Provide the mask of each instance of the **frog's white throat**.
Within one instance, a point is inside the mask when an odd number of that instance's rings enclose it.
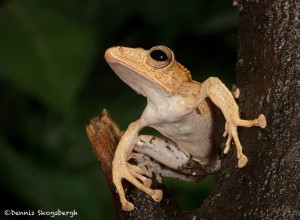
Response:
[[[152,101],[159,100],[163,100],[165,96],[165,98],[169,97],[173,94],[172,93],[168,91],[161,86],[156,82],[149,78],[143,74],[138,73],[137,71],[131,68],[124,63],[117,62],[113,60],[107,59],[108,62],[110,66],[120,79],[128,85],[139,94],[140,94],[146,97],[152,97]]]

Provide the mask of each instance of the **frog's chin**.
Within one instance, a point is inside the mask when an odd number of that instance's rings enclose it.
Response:
[[[169,95],[172,93],[152,79],[144,75],[139,73],[134,69],[124,63],[121,63],[116,61],[114,62],[109,62],[109,64],[114,71],[122,81],[126,83],[128,85],[139,94],[140,94],[146,97],[151,97],[155,93],[159,92],[160,96]]]

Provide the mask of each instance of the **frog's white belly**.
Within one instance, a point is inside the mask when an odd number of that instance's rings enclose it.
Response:
[[[187,117],[179,121],[171,123],[167,123],[151,126],[154,128],[160,132],[160,133],[174,141],[178,145],[176,146],[185,152],[185,153],[190,154],[192,158],[198,161],[204,165],[208,163],[211,157],[212,151],[214,150],[213,145],[213,121],[211,117],[203,116],[199,115],[196,111],[190,114],[195,114],[196,117]]]

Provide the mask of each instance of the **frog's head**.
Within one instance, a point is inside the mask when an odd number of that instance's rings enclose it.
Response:
[[[167,93],[174,94],[178,93],[180,87],[183,83],[192,81],[190,73],[188,70],[175,60],[174,53],[168,48],[164,46],[155,46],[149,50],[145,50],[141,48],[113,47],[108,49],[105,53],[105,57],[107,61],[116,74],[127,84],[140,94],[149,97],[149,92],[160,89]]]

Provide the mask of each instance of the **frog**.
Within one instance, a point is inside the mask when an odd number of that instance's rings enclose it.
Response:
[[[140,48],[134,48],[119,46],[112,47],[106,50],[104,56],[108,64],[121,80],[138,93],[146,97],[147,103],[140,117],[136,121],[132,122],[124,132],[117,146],[112,164],[112,178],[122,206],[123,211],[132,211],[136,207],[127,198],[121,181],[125,179],[151,197],[155,202],[160,202],[163,196],[161,189],[151,189],[153,173],[157,176],[158,181],[162,181],[161,177],[169,177],[192,182],[200,181],[207,176],[220,170],[221,160],[218,155],[218,150],[213,141],[214,129],[216,125],[213,108],[219,108],[225,119],[225,130],[223,135],[226,140],[224,154],[228,154],[232,141],[235,143],[238,168],[243,168],[248,162],[247,156],[243,153],[243,149],[238,136],[237,128],[257,126],[264,129],[267,124],[266,118],[263,113],[253,120],[241,119],[238,105],[233,94],[218,77],[210,77],[202,83],[193,80],[189,70],[177,61],[173,51],[165,46],[159,45],[147,50]],[[139,134],[144,127],[150,127],[158,131],[162,136]],[[136,164],[129,162],[135,158]]]

